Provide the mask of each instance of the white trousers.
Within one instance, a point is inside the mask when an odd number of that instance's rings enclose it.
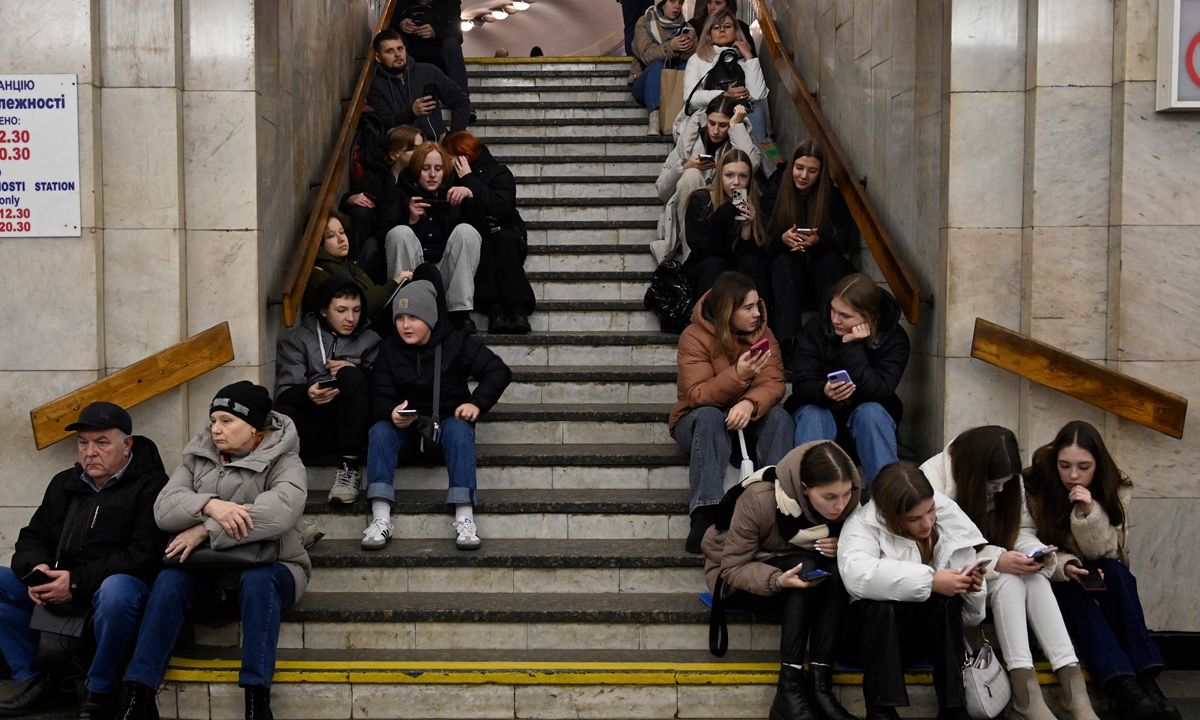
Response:
[[[469,224],[459,223],[450,234],[441,260],[436,265],[444,284],[448,311],[455,312],[473,309],[474,277],[479,263],[482,240],[478,231]],[[388,277],[393,277],[401,271],[411,271],[424,262],[424,249],[411,228],[405,225],[400,225],[390,230],[385,238],[385,249]]]
[[[1030,627],[1054,671],[1078,661],[1049,580],[1041,574],[1019,575],[1000,573],[997,580],[988,582],[988,602],[991,607],[1002,653],[1009,671],[1020,668],[1033,668],[1033,664],[1028,631]]]

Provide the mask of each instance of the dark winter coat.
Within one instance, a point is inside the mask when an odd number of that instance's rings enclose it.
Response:
[[[692,193],[689,199],[685,222],[685,232],[689,253],[684,263],[684,269],[690,269],[709,257],[721,257],[732,267],[745,255],[763,256],[763,252],[753,239],[742,239],[736,227],[738,210],[728,201],[714,211],[709,188],[701,188]]]
[[[464,40],[461,28],[461,3],[457,0],[433,0],[428,4],[423,4],[417,0],[401,0],[397,3],[393,17],[391,27],[399,32],[401,23],[406,18],[412,18],[414,10],[424,10],[426,24],[433,26],[436,36],[429,40],[413,35],[402,33],[407,47],[408,43],[437,43],[446,38],[456,38],[460,43]]]
[[[409,345],[396,335],[382,342],[370,373],[372,388],[372,415],[374,420],[390,420],[393,409],[405,401],[422,415],[427,416],[432,413],[435,347],[440,344],[442,348],[441,398],[438,413],[440,418],[451,417],[458,406],[470,402],[485,413],[495,405],[512,378],[512,373],[505,363],[488,348],[442,319],[433,329],[429,341],[424,345]],[[474,379],[479,383],[473,393],[468,386],[469,379]]]
[[[488,148],[484,147],[481,156],[470,163],[472,172],[464,177],[455,179],[454,185],[466,187],[472,191],[476,202],[478,215],[484,219],[483,227],[477,226],[483,238],[487,238],[492,227],[507,229],[516,226],[524,235],[525,225],[517,209],[515,179],[508,167],[496,161]]]
[[[466,129],[471,111],[471,104],[466,91],[460,88],[434,65],[414,61],[410,58],[401,72],[395,76],[381,68],[377,68],[367,98],[367,103],[380,117],[388,130],[400,125],[412,125],[422,130],[428,140],[438,140],[447,132],[440,110],[441,105],[452,109],[450,132]],[[435,83],[437,87],[436,99],[440,102],[439,108],[429,115],[418,117],[412,112],[413,101],[422,97],[425,83]]]
[[[317,289],[333,275],[346,275],[360,284],[366,292],[363,320],[375,317],[385,306],[399,285],[393,280],[377,285],[361,267],[347,257],[335,258],[322,246],[318,251],[302,300],[302,306],[306,312],[315,312],[319,310],[316,299]]]
[[[785,403],[785,409],[792,415],[803,405],[813,404],[830,409],[837,420],[839,427],[843,427],[851,412],[861,404],[875,402],[883,406],[898,425],[902,415],[903,405],[895,393],[909,358],[910,350],[909,338],[900,324],[900,308],[893,295],[882,289],[882,299],[879,322],[874,338],[870,340],[845,342],[835,334],[830,317],[830,301],[826,300],[821,311],[807,322],[801,335],[796,356],[788,368],[793,374],[793,391]],[[828,374],[845,369],[857,387],[848,400],[836,403],[824,394]]]
[[[27,526],[20,531],[10,567],[18,577],[23,577],[39,564],[70,571],[70,590],[75,601],[88,604],[106,577],[118,574],[131,575],[151,585],[160,570],[168,536],[155,523],[154,502],[169,479],[156,446],[149,438],[134,436],[130,464],[119,479],[108,481],[97,493],[82,480],[83,468],[79,464],[58,474],[50,481],[41,503]]]
[[[819,242],[807,250],[811,253],[833,252],[845,256],[857,247],[856,225],[841,193],[834,187],[829,194],[830,206],[818,230]],[[790,250],[783,242],[782,235],[791,227],[777,227],[772,218],[777,203],[781,181],[791,182],[791,167],[783,163],[765,184],[760,205],[767,230],[766,254],[770,260]],[[807,198],[802,198],[799,202],[807,202]]]
[[[415,224],[409,224],[424,250],[425,262],[436,263],[441,260],[450,235],[459,224],[468,223],[486,237],[488,225],[487,217],[478,197],[464,199],[457,207],[442,201],[428,208]],[[432,192],[428,191],[413,184],[412,188],[422,200],[446,201],[448,188],[440,188]],[[406,208],[404,221],[406,225],[408,220]]]
[[[391,181],[391,173],[387,158],[387,135],[390,128],[385,126],[383,118],[375,111],[369,109],[360,116],[354,145],[348,195],[363,193],[369,196],[378,205]]]

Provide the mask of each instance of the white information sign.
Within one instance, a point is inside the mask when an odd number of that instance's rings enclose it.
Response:
[[[0,75],[0,237],[77,237],[81,235],[79,147],[77,97],[77,78],[74,74]]]

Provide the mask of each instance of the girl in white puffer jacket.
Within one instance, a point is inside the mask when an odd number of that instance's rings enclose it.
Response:
[[[894,462],[882,468],[871,488],[872,501],[846,521],[839,543],[839,571],[852,601],[844,627],[856,629],[861,641],[852,647],[861,652],[864,697],[867,707],[867,720],[897,720],[896,707],[909,705],[903,670],[910,661],[927,656],[933,663],[934,684],[940,706],[938,720],[966,720],[966,700],[960,670],[965,651],[962,626],[979,624],[984,617],[986,592],[982,569],[977,569],[975,547],[987,544],[980,531],[951,499],[933,490],[927,478],[913,462]]]
[[[1046,546],[1036,535],[1036,528],[1026,502],[1018,444],[1013,432],[997,425],[968,429],[952,441],[945,450],[920,466],[934,488],[952,498],[989,540],[987,545],[977,550],[977,560],[989,560],[985,575],[988,603],[991,608],[1003,657],[1011,677],[1014,698],[1008,720],[1055,720],[1055,716],[1044,701],[1033,664],[1027,628],[1031,628],[1057,675],[1063,692],[1062,709],[1067,720],[1098,720],[1090,703],[1076,654],[1049,581],[1058,565],[1054,552],[1035,560],[1029,555]]]

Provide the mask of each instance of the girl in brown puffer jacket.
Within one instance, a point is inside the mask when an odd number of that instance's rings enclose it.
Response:
[[[860,505],[860,481],[853,463],[844,451],[832,441],[818,441],[799,446],[787,454],[777,466],[765,468],[742,482],[740,494],[733,488],[722,503],[723,515],[704,537],[705,575],[717,608],[723,598],[728,606],[754,610],[777,609],[782,617],[781,666],[778,689],[770,714],[771,719],[810,717],[805,686],[820,720],[853,720],[832,693],[833,646],[841,612],[848,600],[837,567],[838,536],[844,523]],[[806,645],[809,649],[810,673],[806,679],[803,667]],[[814,569],[828,573],[820,578],[802,579]]]

